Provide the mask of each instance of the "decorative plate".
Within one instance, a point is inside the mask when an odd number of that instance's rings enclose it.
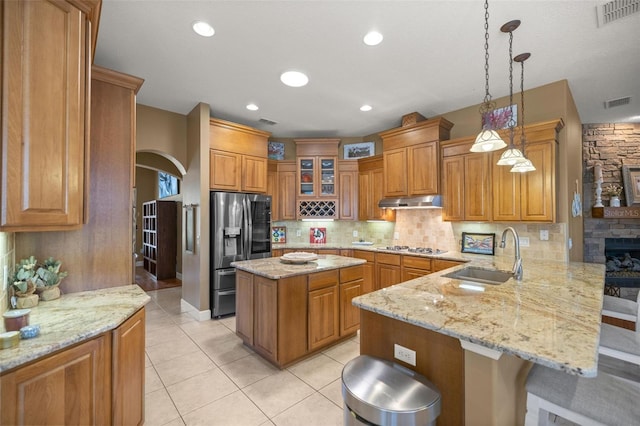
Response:
[[[318,259],[318,255],[314,253],[302,252],[294,252],[292,253],[288,253],[280,257],[280,260],[285,263],[298,264],[303,264]]]

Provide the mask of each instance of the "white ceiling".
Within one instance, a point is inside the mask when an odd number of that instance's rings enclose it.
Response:
[[[484,9],[482,0],[416,1],[269,1],[103,0],[95,63],[146,79],[138,95],[138,103],[186,115],[199,101],[210,105],[212,116],[266,130],[279,137],[332,137],[363,136],[400,125],[400,117],[415,110],[428,118],[482,102],[484,95]],[[563,79],[567,79],[583,123],[640,122],[640,12],[597,28],[596,6],[606,2],[581,0],[561,1],[491,0],[489,5],[490,47],[490,91],[494,98],[508,96],[508,36],[498,30],[503,23],[518,18],[523,24],[514,32],[513,53],[532,52],[525,64],[525,90]],[[307,73],[311,82],[303,88],[290,88],[280,83],[279,75],[290,68]],[[197,20],[207,20],[217,31],[212,38],[203,38],[193,32],[190,25]],[[384,41],[376,47],[365,46],[361,38],[372,28],[384,33]],[[605,110],[603,101],[631,96],[631,104]],[[519,91],[519,64],[514,64],[514,91]],[[365,113],[358,110],[363,103],[373,105],[373,110]],[[255,102],[261,109],[251,112],[244,107]],[[258,122],[261,117],[278,123],[272,126]]]

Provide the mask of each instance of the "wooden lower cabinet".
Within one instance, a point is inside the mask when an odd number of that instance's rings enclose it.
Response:
[[[145,310],[141,309],[118,328],[112,332],[112,376],[113,380],[112,387],[112,411],[113,415],[112,424],[119,425],[142,425],[144,421],[144,407],[145,381],[143,372],[145,371]]]
[[[236,273],[236,294],[242,294],[242,298],[236,297],[236,334],[245,342],[251,345],[254,345],[254,328],[253,324],[254,316],[254,302],[253,279],[253,275],[239,270]]]
[[[309,320],[308,327],[309,331],[308,338],[309,349],[312,351],[336,340],[339,336],[339,296],[337,282],[329,286],[318,290],[309,291],[308,298]]]
[[[431,259],[422,257],[410,256],[402,255],[402,282],[427,275],[431,273]]]
[[[464,262],[450,260],[438,259],[433,259],[432,262],[432,272],[436,272],[456,266],[463,264]]]
[[[388,287],[402,282],[401,265],[400,255],[384,253],[375,253],[376,267],[376,272],[378,288],[376,290]]]
[[[104,425],[110,424],[127,425],[140,425],[144,423],[145,321],[143,308],[116,329],[3,374],[0,378],[0,390],[1,402],[0,425],[34,425],[81,424]]]
[[[353,250],[353,257],[366,260],[368,261],[363,266],[363,279],[362,294],[366,294],[378,289],[375,271],[376,270],[375,263],[375,253],[370,251],[364,250]]]
[[[278,294],[277,281],[258,276],[254,276],[253,282],[254,292],[254,313],[253,336],[254,346],[271,359],[277,359],[277,328],[271,325],[277,323],[278,301]]]
[[[360,309],[352,304],[352,299],[362,294],[364,270],[360,265],[355,267],[345,268],[340,270],[340,296],[339,300],[340,312],[340,337],[354,333],[359,329],[360,321]]]

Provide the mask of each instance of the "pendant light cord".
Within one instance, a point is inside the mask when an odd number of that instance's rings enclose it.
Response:
[[[526,58],[520,62],[521,66],[521,110],[520,114],[521,118],[521,143],[522,147],[521,149],[522,155],[526,157],[525,150],[525,134],[524,130],[525,116],[525,112],[524,89],[524,61]]]
[[[485,6],[484,4],[485,12],[485,22],[484,26],[485,32],[485,42],[484,46],[485,52],[485,67],[484,65],[485,73],[485,92],[484,103],[488,105],[491,101],[491,95],[489,91],[489,26],[488,22],[489,18],[488,5],[488,0],[485,0]]]

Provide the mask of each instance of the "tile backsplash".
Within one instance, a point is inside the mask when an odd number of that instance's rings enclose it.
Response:
[[[346,221],[324,222],[312,222],[292,221],[274,222],[272,226],[287,226],[287,243],[309,243],[309,228],[314,227],[323,227],[327,229],[327,244],[351,245],[354,240],[372,241],[374,245],[404,245],[412,247],[428,247],[451,251],[460,251],[462,232],[495,233],[497,243],[504,229],[509,226],[514,227],[521,239],[521,254],[526,263],[527,257],[531,258],[568,261],[567,232],[567,225],[562,223],[549,224],[520,222],[514,223],[443,222],[440,209],[402,209],[396,211],[396,222],[358,222]],[[495,255],[514,256],[513,238],[508,235],[505,249],[496,248]],[[544,241],[539,238],[541,230],[548,231],[549,239]],[[357,231],[359,236],[353,237],[353,231]],[[529,246],[523,244],[528,237]],[[301,236],[296,236],[299,230]]]
[[[8,291],[8,276],[13,270],[15,263],[15,239],[13,233],[0,232],[0,314],[4,313],[9,308]]]

